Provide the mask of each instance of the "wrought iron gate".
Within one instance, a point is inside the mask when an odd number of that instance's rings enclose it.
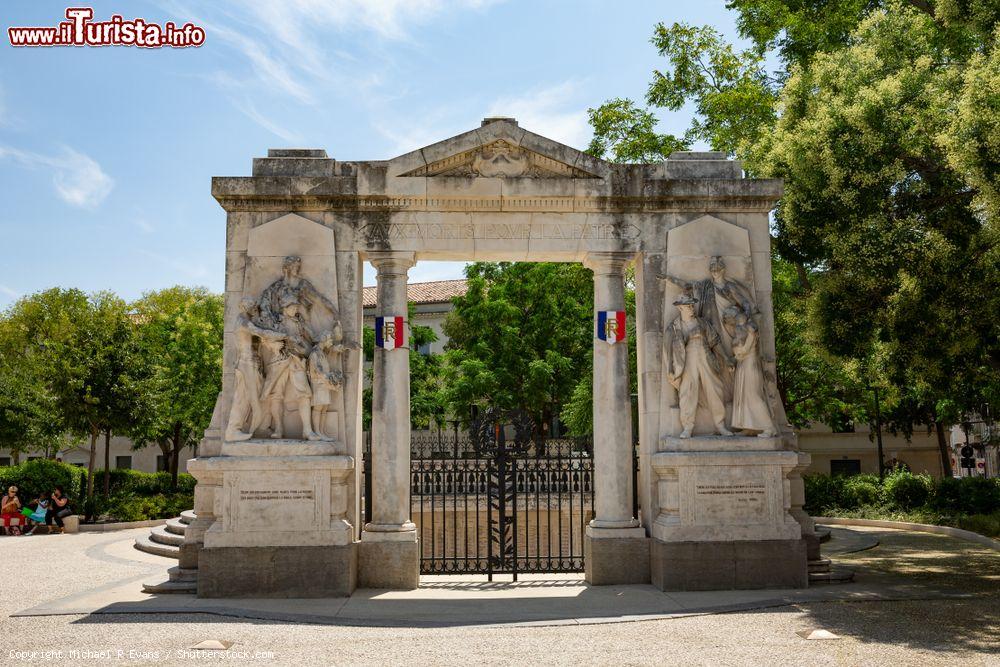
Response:
[[[520,572],[582,572],[584,531],[593,514],[593,458],[590,438],[542,440],[532,437],[533,425],[524,413],[488,411],[474,424],[469,438],[450,442],[413,443],[411,469],[411,515],[419,530],[422,573],[481,573],[489,575],[508,572],[516,578]]]

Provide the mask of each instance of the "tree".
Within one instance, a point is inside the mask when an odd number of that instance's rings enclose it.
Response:
[[[55,423],[74,433],[89,437],[89,447],[86,514],[91,515],[98,436],[103,432],[118,428],[128,419],[132,406],[129,353],[132,325],[124,302],[113,294],[102,292],[89,296],[80,291],[55,288],[20,299],[10,310],[8,326],[12,327],[15,348],[22,351],[26,366],[35,376],[43,392],[34,391],[35,396],[46,396],[44,405],[51,405],[59,416]]]
[[[169,466],[173,486],[176,486],[180,455],[185,447],[195,446],[209,424],[222,381],[223,298],[202,288],[187,288],[178,286],[146,294],[132,306],[139,325],[138,338],[139,363],[145,368],[144,378],[137,389],[142,395],[143,406],[131,429],[133,440],[142,445],[155,442],[159,445]]]
[[[64,430],[54,397],[48,390],[36,356],[28,353],[27,343],[10,313],[5,313],[0,319],[0,445],[10,451],[15,465],[19,463],[21,454],[34,449],[42,449],[47,455],[56,450],[63,437]]]
[[[540,263],[480,263],[467,266],[468,292],[454,299],[455,307],[445,320],[444,331],[447,337],[444,395],[452,413],[467,423],[478,408],[492,405],[504,409],[522,409],[532,414],[543,430],[557,416],[582,377],[588,373],[593,333],[593,285],[591,272],[578,264]]]
[[[668,73],[654,73],[646,102],[674,109],[692,101],[698,113],[685,137],[737,155],[752,175],[784,178],[785,192],[774,217],[778,256],[794,268],[801,292],[783,306],[776,295],[779,358],[782,344],[810,347],[858,385],[882,388],[889,416],[905,433],[921,422],[942,433],[946,424],[997,395],[1000,349],[996,318],[985,315],[997,309],[997,176],[1000,171],[1000,100],[996,93],[1000,70],[996,46],[1000,6],[988,0],[848,0],[837,4],[816,0],[732,0],[741,34],[754,42],[752,48],[738,53],[710,28],[658,25],[652,41],[672,65]],[[770,76],[763,67],[769,54],[777,55],[779,70]],[[808,314],[803,318],[788,317],[780,310],[792,304]],[[801,372],[783,373],[785,394]],[[940,436],[944,471],[950,470],[944,438]],[[794,335],[781,327],[798,326]]]

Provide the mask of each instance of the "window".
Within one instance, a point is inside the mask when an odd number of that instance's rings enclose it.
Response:
[[[116,461],[115,465],[117,469],[132,469],[132,456],[116,456]]]
[[[28,462],[29,461],[37,460],[43,457],[38,456],[29,456],[28,458]]]
[[[830,460],[830,474],[834,476],[850,476],[860,474],[861,470],[861,463],[859,459],[846,459],[842,460]]]
[[[0,457],[0,466],[10,466],[11,464],[11,458],[9,457]]]
[[[418,348],[418,353],[424,356],[429,356],[431,353],[431,342],[421,344]]]

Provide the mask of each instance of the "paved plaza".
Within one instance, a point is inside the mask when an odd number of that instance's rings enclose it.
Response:
[[[856,583],[794,591],[767,591],[662,593],[650,585],[590,587],[577,575],[540,575],[490,584],[475,577],[425,577],[416,592],[359,591],[352,598],[299,600],[200,600],[188,595],[148,596],[140,592],[142,581],[159,577],[172,561],[133,550],[136,530],[2,540],[8,570],[25,574],[7,580],[0,595],[0,645],[3,664],[143,662],[181,665],[196,661],[282,664],[525,664],[525,655],[540,664],[602,664],[611,656],[621,664],[786,664],[794,658],[795,664],[1000,664],[1000,560],[996,551],[949,537],[884,529],[834,528],[834,538],[823,547],[837,565],[856,569]],[[234,643],[229,653],[191,652],[185,649],[210,638]],[[795,633],[823,628],[841,639],[808,641]],[[76,661],[70,651],[84,651]]]

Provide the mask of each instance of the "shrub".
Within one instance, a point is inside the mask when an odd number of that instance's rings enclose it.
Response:
[[[979,477],[967,477],[963,478],[945,478],[938,481],[932,503],[935,508],[942,510],[951,510],[971,514],[989,514],[1000,510],[1000,479],[991,479]]]
[[[149,473],[130,469],[115,469],[110,471],[109,489],[112,496],[124,493],[133,493],[143,496],[174,493],[170,486],[171,477],[168,472]],[[177,492],[192,493],[195,485],[195,479],[190,474],[182,473],[178,475]],[[103,492],[104,470],[97,470],[94,474],[95,491]]]
[[[35,499],[42,493],[50,493],[55,486],[60,486],[72,502],[77,501],[82,479],[86,473],[78,467],[46,459],[36,459],[13,466],[0,467],[0,487],[5,492],[10,485],[18,486],[20,499],[24,504]]]
[[[844,479],[843,507],[851,509],[869,505],[875,505],[880,502],[882,493],[877,476],[867,475],[859,475]]]
[[[928,475],[917,475],[901,470],[897,470],[885,477],[883,484],[884,496],[885,501],[893,507],[905,510],[913,509],[924,506],[930,498],[932,482]]]
[[[144,496],[131,493],[123,493],[115,496],[107,503],[102,514],[113,520],[125,522],[167,518],[174,517],[193,506],[193,495],[181,493],[171,495],[159,494]]]
[[[819,474],[803,475],[805,494],[805,502],[804,509],[809,513],[815,515],[821,515],[830,509],[842,507],[844,502],[844,478]]]

